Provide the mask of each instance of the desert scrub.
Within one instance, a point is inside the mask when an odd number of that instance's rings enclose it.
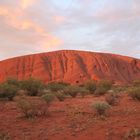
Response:
[[[132,87],[131,89],[130,87],[128,91],[129,95],[133,98],[131,99],[138,100],[140,101],[140,87]]]
[[[64,93],[65,92],[59,91],[55,93],[55,95],[59,101],[64,101],[66,97]]]
[[[4,132],[0,132],[0,140],[11,140],[9,134]]]
[[[20,97],[16,97],[15,100],[17,104],[17,106],[23,114],[25,116],[23,117],[30,118],[34,118],[40,116],[48,115],[49,114],[48,110],[48,106],[45,101],[41,100],[30,100],[26,98],[28,97],[21,96]]]
[[[71,96],[71,97],[75,98],[76,97],[79,92],[80,94],[80,90],[81,88],[77,86],[71,85],[73,86],[68,86],[64,89],[64,93]]]
[[[105,97],[105,101],[110,105],[116,105],[118,102],[118,98],[117,94],[113,93],[108,93]]]
[[[125,134],[124,138],[125,140],[134,139],[138,140],[139,137],[140,139],[140,129],[136,128],[134,128],[130,130]]]
[[[97,85],[96,81],[90,80],[92,81],[87,81],[84,86],[85,86],[86,89],[90,91],[89,92],[93,94],[97,87],[96,83]]]
[[[92,109],[94,109],[95,110],[97,115],[102,116],[103,116],[107,113],[106,112],[110,107],[110,106],[107,102],[99,101],[91,105]]]
[[[37,96],[40,90],[43,90],[45,87],[45,85],[39,80],[31,78],[29,78],[29,79],[21,81],[20,82],[20,89],[26,90],[27,91],[29,96]]]
[[[18,87],[20,86],[20,81],[19,81],[15,78],[6,78],[8,79],[4,82],[10,85],[14,85]]]
[[[15,97],[18,90],[17,86],[6,83],[4,83],[0,85],[0,98],[6,98],[11,101],[11,99],[12,101],[14,97]]]
[[[17,106],[26,118],[31,118],[35,117],[36,113],[35,112],[35,108],[33,104],[28,100],[24,97],[16,97],[15,100],[17,104]]]
[[[61,91],[62,90],[69,85],[69,84],[62,82],[53,82],[49,83],[46,87],[48,89],[54,92]]]
[[[140,80],[137,80],[133,81],[133,86],[136,87],[140,87]]]
[[[98,82],[97,87],[102,88],[103,88],[107,91],[111,89],[112,85],[112,82],[108,80],[102,80]]]
[[[100,96],[105,94],[108,90],[105,90],[107,89],[103,87],[99,87],[95,90],[94,95],[96,96]]]
[[[79,93],[82,98],[83,98],[87,95],[89,94],[89,90],[88,90],[84,87],[79,87]]]
[[[44,101],[45,101],[48,106],[51,104],[54,99],[54,95],[51,93],[47,93],[41,96]]]

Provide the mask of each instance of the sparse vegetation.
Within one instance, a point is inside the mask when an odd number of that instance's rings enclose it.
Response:
[[[64,93],[71,96],[71,97],[75,98],[76,97],[79,92],[80,94],[80,90],[81,88],[77,86],[71,85],[73,86],[69,86],[64,89]]]
[[[98,116],[99,114],[100,116],[103,115],[105,115],[107,110],[111,107],[110,106],[107,102],[99,101],[97,102],[93,104],[92,103],[92,108],[95,109],[95,110]]]
[[[47,89],[52,90],[50,91],[56,92],[62,90],[69,85],[69,84],[62,82],[51,82],[53,83],[49,83],[47,86]]]
[[[26,97],[22,96],[21,97],[17,97],[15,100],[17,104],[17,106],[24,115],[26,118],[33,118],[37,116],[47,115],[49,114],[48,111],[48,106],[45,101],[39,100],[28,100]]]
[[[114,93],[108,93],[105,97],[106,102],[110,105],[116,105],[118,102],[118,96]]]
[[[108,80],[102,80],[100,81],[99,81],[97,85],[99,87],[97,88],[102,88],[107,91],[111,89],[112,85],[112,82]]]
[[[97,87],[95,91],[94,95],[98,96],[103,95],[109,90],[111,89],[112,83],[110,81],[106,80],[103,80],[98,82]]]
[[[42,99],[47,103],[48,107],[54,99],[54,95],[51,93],[47,93],[43,95],[42,94]]]
[[[131,87],[133,88],[129,88],[128,92],[131,97],[135,100],[139,100],[140,102],[140,87]]]
[[[31,96],[36,96],[41,89],[42,91],[45,86],[41,81],[36,79],[30,78],[27,80],[20,81],[20,89],[24,89],[24,90],[28,91],[28,95]]]
[[[10,138],[9,134],[4,132],[0,132],[0,140],[10,140]]]
[[[66,97],[64,93],[65,92],[57,91],[59,92],[55,93],[55,95],[59,101],[64,101]]]
[[[94,95],[98,96],[103,95],[108,91],[103,87],[98,87],[95,92]]]
[[[11,101],[11,99],[12,101],[15,96],[18,90],[17,86],[6,83],[4,83],[0,85],[0,98],[6,98]]]
[[[134,128],[132,129],[128,132],[126,134],[124,137],[126,140],[133,139],[139,140],[137,139],[140,138],[140,129],[136,128]]]
[[[136,87],[140,87],[140,80],[136,80],[133,82],[133,86]]]
[[[89,93],[94,93],[96,89],[97,85],[96,86],[96,81],[90,80],[92,81],[87,81],[85,84],[85,88],[91,92]]]
[[[90,92],[86,89],[84,88],[86,87],[79,87],[79,93],[82,98],[83,98]]]
[[[15,78],[6,78],[8,79],[4,82],[10,85],[14,85],[18,87],[20,86],[20,82]]]
[[[17,97],[15,100],[17,104],[17,106],[24,115],[26,118],[31,118],[35,117],[36,113],[35,112],[35,108],[33,104],[28,100],[27,99],[22,97],[21,99],[21,97]]]

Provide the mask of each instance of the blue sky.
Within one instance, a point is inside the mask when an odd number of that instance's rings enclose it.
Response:
[[[42,52],[46,52],[55,50],[68,49],[95,51],[113,53],[125,55],[140,58],[140,38],[139,40],[140,32],[140,0],[11,0],[0,0],[0,50],[1,54],[0,56],[0,60],[12,57],[29,54]]]

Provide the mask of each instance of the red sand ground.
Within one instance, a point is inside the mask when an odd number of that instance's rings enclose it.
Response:
[[[78,97],[74,99],[68,97],[64,102],[54,101],[50,108],[50,117],[40,117],[30,120],[22,117],[22,115],[16,106],[15,102],[7,102],[3,109],[1,107],[0,118],[0,131],[7,132],[11,136],[12,140],[123,140],[126,133],[130,130],[134,128],[140,128],[140,102],[132,100],[127,94],[120,94],[120,103],[117,105],[112,107],[108,113],[107,117],[103,119],[97,117],[92,109],[91,110],[90,104],[98,100],[104,100],[104,97],[96,97],[88,96],[84,98]],[[34,97],[37,98],[39,97]]]

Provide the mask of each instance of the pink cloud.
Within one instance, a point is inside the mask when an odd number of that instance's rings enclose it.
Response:
[[[1,17],[3,22],[8,26],[15,29],[19,32],[24,32],[24,34],[27,34],[27,37],[29,33],[33,34],[33,37],[35,33],[37,37],[35,41],[36,41],[38,45],[38,41],[39,43],[41,48],[43,46],[45,48],[52,47],[56,47],[62,44],[63,41],[45,30],[43,26],[40,25],[34,21],[30,18],[26,16],[26,10],[24,9],[18,8],[13,8],[6,6],[0,6],[0,17]],[[25,8],[31,4],[34,0],[22,0],[22,2],[21,6],[23,6],[23,8]],[[54,19],[54,21],[57,23],[55,24],[59,24],[64,20],[63,17],[59,16],[55,16]],[[24,40],[28,40],[26,39],[21,39]],[[13,34],[14,36],[14,33]]]

